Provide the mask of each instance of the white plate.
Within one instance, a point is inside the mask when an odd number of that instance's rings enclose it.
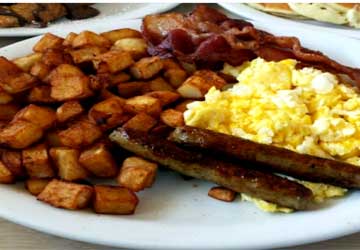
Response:
[[[14,28],[0,28],[0,37],[28,36],[32,36],[44,34],[48,32],[54,32],[58,30],[62,30],[65,32],[69,32],[75,29],[78,30],[85,29],[89,24],[94,25],[105,23],[115,23],[120,20],[127,19],[141,18],[148,14],[164,12],[173,8],[179,4],[177,3],[162,3],[110,3],[98,3],[93,5],[93,7],[99,10],[100,14],[96,17],[80,20],[76,20],[72,21],[66,18],[62,18],[51,23],[46,28],[38,28],[29,26]]]
[[[278,25],[295,27],[311,29],[316,29],[329,32],[333,32],[341,35],[355,38],[360,39],[360,29],[357,29],[345,26],[337,25],[329,23],[315,21],[305,20],[294,20],[276,16],[266,13],[250,7],[244,4],[238,3],[219,3],[222,7],[231,12],[251,20],[260,21],[264,23],[266,22],[270,24],[269,21],[274,25]]]
[[[148,249],[241,249],[281,247],[308,243],[332,238],[360,231],[360,192],[353,192],[343,199],[332,202],[325,207],[316,211],[300,212],[288,215],[280,214],[270,214],[260,211],[251,203],[236,201],[232,203],[220,202],[207,197],[207,193],[212,184],[197,180],[185,181],[178,175],[169,171],[163,171],[158,177],[154,187],[140,193],[140,202],[135,215],[131,216],[117,216],[97,215],[89,211],[67,211],[51,207],[38,201],[27,193],[21,185],[0,185],[0,216],[17,223],[39,230],[43,232],[77,240],[120,247]],[[360,66],[360,58],[353,56],[355,51],[360,51],[360,42],[347,38],[342,38],[323,32],[315,32],[310,30],[278,28],[267,25],[257,25],[279,35],[294,35],[300,37],[304,45],[310,48],[320,50],[343,63],[353,66]],[[36,37],[11,45],[0,50],[0,55],[12,58],[30,53],[33,45],[40,38]],[[123,27],[140,28],[140,20],[120,21],[115,24],[103,24],[103,26],[86,26],[88,30],[101,31]]]

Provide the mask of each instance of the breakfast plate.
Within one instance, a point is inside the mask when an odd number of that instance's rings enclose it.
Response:
[[[360,39],[360,30],[350,27],[321,22],[308,20],[293,20],[269,14],[263,12],[250,7],[244,4],[240,3],[219,3],[223,8],[232,13],[248,19],[258,21],[270,23],[274,25],[281,25],[283,26],[288,25],[292,27],[295,27],[320,30],[328,32],[333,32],[340,35],[351,37],[355,38]]]
[[[62,18],[56,21],[52,22],[45,28],[40,28],[29,26],[13,28],[0,28],[0,37],[28,36],[32,36],[44,34],[48,32],[54,32],[57,30],[61,30],[69,32],[74,29],[84,29],[91,23],[95,25],[103,23],[117,23],[119,20],[139,18],[149,14],[163,12],[171,9],[178,5],[177,3],[134,3],[130,4],[124,3],[98,3],[91,6],[99,10],[100,14],[92,18],[81,20],[76,20],[72,21],[66,18]]]
[[[67,211],[53,208],[43,203],[38,202],[23,189],[21,185],[0,185],[0,216],[16,223],[50,234],[81,241],[118,247],[148,249],[251,249],[283,247],[309,243],[338,237],[360,231],[360,215],[358,211],[360,204],[360,192],[351,192],[345,198],[331,201],[317,210],[290,214],[271,214],[260,211],[252,203],[237,201],[230,203],[221,202],[208,198],[207,193],[212,184],[207,182],[196,180],[185,180],[177,174],[169,171],[160,171],[156,182],[152,188],[139,193],[140,202],[135,215],[127,216],[96,215],[87,211]],[[334,34],[308,29],[280,27],[265,23],[253,22],[257,27],[271,32],[277,35],[289,35],[299,37],[304,46],[321,51],[338,61],[347,65],[355,67],[360,65],[360,59],[353,56],[354,52],[360,50],[360,45],[357,40],[346,38],[340,38]],[[36,37],[0,49],[0,55],[11,59],[31,53],[32,46],[40,39]],[[140,29],[141,20],[127,20],[123,21],[90,24],[83,28],[98,32],[119,28],[131,28]],[[55,34],[64,36],[68,31],[57,30]],[[72,30],[78,32],[79,28]],[[323,41],[333,41],[328,43]]]

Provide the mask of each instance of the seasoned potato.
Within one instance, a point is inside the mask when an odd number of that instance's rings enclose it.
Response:
[[[138,157],[129,157],[124,161],[122,166],[120,172],[119,176],[117,177],[117,181],[120,185],[129,189],[135,192],[137,192],[151,186],[155,180],[157,169],[158,168],[157,164],[150,162]]]
[[[70,32],[65,38],[62,44],[65,47],[71,47],[72,45],[72,43],[75,38],[78,34],[74,33],[75,32]]]
[[[53,161],[58,169],[58,174],[61,179],[69,181],[82,180],[87,178],[88,176],[86,169],[79,164],[79,158],[80,154],[79,150],[65,147],[56,147],[50,149],[50,155]]]
[[[136,131],[147,132],[149,131],[156,125],[157,121],[157,120],[152,117],[144,113],[139,113],[126,122],[122,127],[128,130],[132,130]]]
[[[131,78],[132,77],[128,74],[124,72],[119,72],[121,73],[118,73],[114,75],[110,75],[111,86],[117,86],[118,84],[126,82],[130,80]]]
[[[20,151],[8,150],[4,150],[1,156],[1,160],[6,167],[13,175],[17,180],[22,180],[26,175],[26,173],[22,163],[22,158],[21,153]]]
[[[43,54],[41,53],[35,53],[22,57],[14,59],[13,62],[21,69],[26,72],[29,72],[33,65],[41,60]]]
[[[165,71],[164,76],[172,86],[176,88],[180,86],[186,79],[187,78],[187,74],[185,70],[181,69],[169,69]]]
[[[165,106],[170,104],[174,102],[180,98],[180,96],[178,93],[170,91],[165,90],[155,91],[144,94],[147,96],[150,96],[156,98],[160,100],[162,106]]]
[[[10,184],[15,182],[15,178],[13,174],[11,172],[4,164],[1,160],[0,162],[0,183],[3,184]]]
[[[236,192],[233,191],[229,189],[222,187],[214,187],[210,189],[208,193],[209,196],[218,200],[229,202],[231,202],[235,200],[236,196]]]
[[[162,59],[163,65],[164,70],[166,71],[170,69],[181,69],[181,67],[175,60],[170,58],[165,58],[167,59]]]
[[[33,51],[36,52],[44,52],[49,49],[62,49],[64,39],[55,35],[50,33],[46,33],[35,45],[33,48]]]
[[[142,93],[144,88],[149,83],[145,82],[130,82],[126,83],[121,83],[117,85],[119,95],[126,98],[132,97],[136,95],[138,95]]]
[[[49,179],[31,178],[25,181],[25,187],[29,192],[31,194],[36,196],[42,192],[48,184],[50,181]]]
[[[37,86],[31,89],[27,98],[28,100],[28,102],[35,103],[48,103],[48,104],[57,102],[58,101],[51,97],[51,87],[47,85],[39,85],[41,86]]]
[[[55,69],[51,74],[50,80],[51,88],[51,97],[57,100],[61,101],[65,101],[75,99],[85,98],[90,96],[93,94],[89,87],[89,77],[84,74],[81,70],[76,67],[72,65],[66,64],[62,64]]]
[[[156,75],[157,74],[163,69],[163,65],[161,60],[159,57],[155,56],[151,57],[143,58],[136,62],[130,69],[131,74],[137,79],[149,79]]]
[[[174,91],[173,87],[168,83],[161,77],[158,77],[150,81],[142,88],[142,92],[145,93],[155,91]]]
[[[42,62],[37,62],[31,67],[30,72],[30,74],[37,77],[38,78],[42,80],[44,80],[49,74],[51,70],[51,68],[49,66]]]
[[[64,122],[77,116],[84,112],[84,110],[80,103],[77,101],[68,101],[64,103],[59,107],[57,108],[56,113],[57,120],[60,122]]]
[[[134,63],[133,59],[130,53],[125,51],[110,51],[96,57],[94,61],[94,65],[97,70],[98,73],[102,73],[107,72],[116,73],[129,67]]]
[[[5,128],[0,131],[0,142],[5,144],[12,148],[19,149],[25,148],[30,145],[37,141],[42,137],[43,133],[43,129],[34,123],[22,120],[19,120],[6,126]]]
[[[174,129],[162,123],[160,123],[154,127],[150,132],[153,136],[154,135],[164,138],[167,138],[169,135],[173,130]]]
[[[55,174],[50,161],[47,148],[44,144],[40,144],[30,148],[24,149],[22,152],[22,158],[23,164],[29,176],[35,178],[50,178],[55,176]]]
[[[62,64],[70,64],[72,63],[70,55],[67,54],[62,51],[58,50],[50,49],[45,52],[44,52],[42,57],[41,62],[48,66],[52,68],[58,66]]]
[[[139,113],[144,113],[148,114],[152,116],[157,116],[160,114],[161,110],[161,102],[156,98],[150,96],[146,96],[142,95],[144,96],[136,96],[132,98],[127,99],[125,103],[124,108],[127,112],[138,114]]]
[[[72,47],[75,48],[81,48],[94,46],[108,48],[111,46],[111,42],[106,38],[93,32],[89,31],[84,31],[80,33],[80,34],[73,38],[72,43]]]
[[[147,55],[147,45],[144,39],[142,38],[124,38],[116,41],[112,48],[113,50],[117,50],[129,52],[134,59],[139,59]]]
[[[11,120],[16,114],[19,110],[21,108],[17,105],[12,103],[7,103],[9,104],[0,104],[0,120],[7,121]]]
[[[161,113],[160,118],[163,123],[171,127],[177,127],[184,126],[185,124],[183,116],[183,113],[174,109],[167,109]]]
[[[190,103],[194,102],[196,100],[187,99],[189,100],[186,100],[182,102],[177,105],[176,105],[174,109],[183,113],[187,110],[187,105]]]
[[[99,185],[95,185],[94,190],[94,194],[95,196],[93,202],[93,208],[96,213],[107,214],[133,214],[139,201],[135,193],[127,189],[122,187],[112,186]]]
[[[93,174],[98,177],[102,177],[109,178],[117,176],[118,170],[115,160],[110,152],[104,144],[97,144],[92,147],[82,152],[79,159],[80,164]]]
[[[49,128],[55,123],[56,119],[56,112],[51,109],[47,107],[38,106],[33,104],[30,104],[24,108],[19,111],[14,117],[12,122],[15,122],[19,120],[22,120],[34,123],[43,129],[47,129]]]
[[[103,52],[104,52],[103,48],[97,47],[86,47],[77,50],[73,50],[69,52],[73,59],[74,63],[79,64],[84,62],[91,61],[98,56]]]
[[[65,146],[70,147],[77,148],[90,145],[102,136],[102,132],[99,127],[87,120],[83,119],[81,120],[77,121],[73,124],[67,129],[60,132],[59,133],[60,143]]]
[[[5,91],[0,87],[0,104],[9,104],[12,100],[13,102],[13,97]]]
[[[63,146],[60,140],[59,133],[59,131],[55,130],[53,131],[48,131],[46,135],[46,142],[49,147],[61,147]]]
[[[55,207],[63,208],[73,210],[81,209],[87,207],[91,199],[93,193],[93,189],[91,186],[79,184],[71,183],[64,181],[53,179],[44,189],[37,197],[38,200],[45,202]]]
[[[125,38],[142,38],[142,36],[140,32],[136,30],[127,28],[124,28],[120,29],[112,30],[110,31],[101,33],[101,37],[102,36],[114,43],[119,40]]]

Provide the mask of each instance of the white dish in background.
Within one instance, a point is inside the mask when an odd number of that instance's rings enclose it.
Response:
[[[25,190],[22,184],[16,185],[0,185],[0,216],[16,223],[24,225],[43,232],[63,237],[87,242],[127,248],[154,249],[251,249],[283,247],[325,240],[360,231],[360,191],[351,192],[345,198],[332,201],[326,206],[315,211],[299,212],[291,214],[271,214],[260,211],[252,203],[236,201],[231,203],[217,201],[208,197],[207,192],[213,184],[197,180],[184,181],[179,175],[169,171],[161,171],[153,187],[139,193],[140,203],[134,216],[120,216],[98,215],[88,211],[68,211],[54,208],[38,201]],[[320,50],[335,59],[350,66],[360,66],[360,58],[353,56],[355,51],[360,51],[360,43],[354,39],[339,37],[329,33],[290,27],[278,27],[268,24],[261,25],[255,22],[256,26],[279,35],[290,35],[299,37],[305,46],[316,50]],[[31,53],[31,48],[40,37],[36,37],[11,45],[0,50],[0,55],[13,58]],[[88,25],[87,29],[99,32],[117,28],[140,28],[141,20],[127,20],[116,23],[107,23],[100,26]]]
[[[50,23],[46,28],[37,28],[30,25],[22,27],[10,28],[0,28],[0,37],[29,36],[34,36],[44,34],[48,32],[55,32],[59,30],[69,32],[75,30],[85,30],[89,24],[94,25],[105,23],[117,23],[119,20],[141,18],[148,14],[164,12],[175,7],[180,4],[171,2],[167,3],[163,3],[98,3],[91,6],[100,11],[99,15],[94,17],[81,20],[76,20],[72,21],[66,18],[62,18]]]
[[[353,28],[351,27],[322,22],[309,20],[295,20],[277,16],[263,12],[248,6],[242,3],[219,3],[222,7],[231,12],[235,14],[250,20],[265,22],[274,25],[280,25],[283,27],[288,26],[293,27],[297,27],[307,29],[315,29],[324,31],[337,33],[337,34],[354,38],[360,39],[360,29]]]

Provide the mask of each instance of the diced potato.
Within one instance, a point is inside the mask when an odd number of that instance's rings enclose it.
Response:
[[[13,99],[14,98],[0,87],[0,104],[9,104]]]
[[[126,130],[132,130],[137,131],[146,132],[150,131],[156,124],[157,122],[158,121],[151,116],[150,116],[144,113],[139,113],[126,122],[123,126]]]
[[[179,69],[169,69],[165,71],[164,76],[172,86],[176,88],[180,86],[186,79],[187,78],[187,74],[185,70]]]
[[[196,100],[187,99],[189,100],[186,100],[177,105],[176,105],[174,109],[183,113],[187,110],[187,105],[190,103],[194,102]]]
[[[138,157],[129,157],[124,161],[118,177],[117,176],[117,181],[120,185],[129,189],[135,192],[137,192],[149,187],[151,187],[155,179],[158,166],[154,163],[150,162]]]
[[[214,187],[210,189],[208,193],[209,196],[218,200],[229,202],[231,202],[235,200],[236,196],[236,192],[233,191],[229,189],[222,187]]]
[[[150,132],[153,136],[154,135],[164,138],[167,138],[169,135],[173,130],[173,128],[169,127],[169,126],[162,123],[159,124],[153,128]]]
[[[84,112],[84,110],[79,101],[68,101],[64,103],[59,107],[57,108],[56,113],[57,120],[60,122],[64,122],[77,116]]]
[[[174,109],[167,109],[161,113],[160,118],[162,122],[171,127],[177,127],[184,126],[185,124],[183,116],[183,113]]]
[[[15,122],[19,120],[22,120],[34,123],[43,129],[47,129],[49,128],[55,123],[56,119],[56,112],[51,109],[47,107],[38,106],[33,104],[30,104],[24,108],[19,111],[14,117],[12,122]]]
[[[112,97],[107,99],[96,104],[90,109],[88,114],[89,120],[100,126],[101,128],[105,130],[113,128],[122,124],[129,118],[123,111],[123,107],[125,103],[125,100],[119,97]]]
[[[29,176],[35,178],[50,178],[55,176],[55,174],[50,161],[47,148],[44,144],[40,144],[33,147],[25,149],[22,152],[22,158],[23,164]]]
[[[53,161],[58,169],[58,174],[61,179],[69,181],[82,180],[87,178],[88,174],[85,168],[81,166],[78,159],[79,159],[80,154],[79,150],[65,147],[50,148],[50,155]]]
[[[160,100],[162,106],[165,106],[170,104],[176,101],[180,98],[180,95],[178,93],[170,91],[162,90],[164,91],[155,91],[144,94],[147,96],[150,96],[156,98]]]
[[[41,138],[43,134],[43,130],[37,125],[31,122],[20,120],[6,126],[5,128],[0,131],[0,142],[5,144],[12,148],[21,149],[26,147],[32,144],[37,141]]]
[[[11,173],[9,169],[7,169],[7,168],[1,160],[0,162],[0,183],[3,184],[10,184],[15,182],[15,178],[13,174]]]
[[[93,202],[93,208],[96,213],[107,214],[133,214],[139,201],[135,193],[127,189],[122,187],[112,186],[99,185],[95,185],[94,190],[94,194],[95,196]]]
[[[181,67],[175,60],[170,58],[165,58],[167,59],[162,59],[163,65],[164,70],[166,71],[170,69],[181,69]]]
[[[0,120],[8,121],[12,119],[16,114],[19,110],[21,108],[17,105],[12,103],[7,103],[9,104],[0,104]]]
[[[99,100],[105,100],[109,98],[120,97],[116,95],[107,89],[101,89],[100,91]]]
[[[22,162],[21,152],[12,150],[4,150],[4,151],[1,156],[1,160],[9,171],[12,173],[15,178],[15,179],[19,180],[23,179],[26,175],[26,173],[24,168]]]
[[[159,57],[155,56],[151,57],[143,58],[136,62],[130,69],[131,74],[137,79],[149,79],[156,75],[157,74],[163,69],[163,65],[161,60]]]
[[[46,142],[49,146],[50,147],[61,147],[63,146],[60,140],[59,133],[59,131],[54,130],[56,131],[51,131],[47,132],[46,137]]]
[[[189,63],[181,61],[180,63],[182,68],[190,75],[194,73],[195,72],[197,68],[196,69],[196,64],[194,63]]]
[[[133,58],[132,57],[130,53],[125,51],[110,51],[96,57],[94,61],[94,65],[98,72],[101,73],[107,72],[116,73],[129,67],[134,64]]]
[[[84,74],[81,70],[76,67],[72,65],[66,64],[62,64],[55,69],[51,74],[51,97],[57,100],[61,101],[65,101],[75,99],[85,98],[90,96],[93,94],[89,87],[89,77]]]
[[[40,85],[42,86],[37,86],[31,89],[29,94],[27,98],[28,98],[28,102],[33,103],[53,103],[57,102],[55,99],[50,96],[51,94],[51,87],[47,85]]]
[[[168,83],[161,77],[158,77],[148,82],[148,84],[143,87],[142,92],[145,93],[153,91],[174,91],[173,87]]]
[[[63,208],[73,210],[81,209],[87,207],[92,198],[93,190],[91,186],[79,184],[71,183],[54,179],[51,181],[37,197],[38,200],[45,202],[55,207]]]
[[[117,86],[118,84],[126,82],[130,80],[131,78],[132,77],[128,74],[124,72],[121,72],[115,75],[112,75],[110,76],[111,86]]]
[[[102,36],[114,43],[119,40],[125,38],[142,38],[142,36],[140,32],[136,30],[127,28],[122,28],[124,29],[119,29],[113,30],[106,32],[101,33]]]
[[[25,187],[29,192],[31,194],[36,196],[42,192],[48,184],[51,181],[48,179],[32,178],[25,181]]]
[[[144,39],[142,38],[122,38],[124,39],[117,40],[112,48],[113,50],[117,50],[129,52],[134,59],[139,59],[147,55],[147,45]]]
[[[94,90],[95,93],[100,90],[100,91],[106,89],[111,86],[111,75],[108,73],[102,73],[95,75],[91,75],[89,76],[90,80],[89,86],[90,84],[90,89]]]
[[[30,70],[30,74],[37,77],[38,78],[42,80],[44,80],[49,74],[51,70],[49,66],[42,62],[38,62],[34,64]]]
[[[150,96],[146,96],[142,95],[144,96],[138,96],[127,99],[125,103],[124,108],[128,112],[137,114],[140,113],[145,113],[155,117],[159,115],[161,111],[161,102],[156,98]]]
[[[117,85],[119,95],[126,98],[133,97],[133,96],[141,94],[143,89],[148,83],[146,82],[129,82],[127,83],[121,83]]]
[[[68,47],[72,46],[72,43],[75,38],[78,34],[74,33],[75,32],[70,32],[65,38],[62,45],[65,47]]]
[[[74,63],[79,64],[85,62],[91,61],[98,56],[103,52],[103,49],[99,47],[87,47],[76,50],[73,50],[69,52],[73,59]]]
[[[33,48],[33,51],[36,52],[44,52],[49,49],[62,49],[64,39],[59,37],[55,35],[50,33],[46,33],[35,45]]]
[[[89,31],[83,31],[72,40],[72,47],[75,48],[79,48],[95,46],[100,47],[108,48],[111,46],[111,42],[106,38],[93,32]]]
[[[77,148],[90,145],[102,136],[102,132],[100,128],[91,122],[87,120],[80,120],[78,121],[77,121],[73,124],[67,129],[62,131],[58,134],[62,145],[69,147]]]
[[[41,60],[42,56],[42,53],[34,53],[27,56],[22,57],[14,59],[13,62],[21,69],[26,72],[29,72],[31,68],[32,68],[34,64]]]
[[[62,64],[68,64],[72,63],[70,55],[67,54],[62,51],[50,49],[45,52],[44,52],[42,57],[41,62],[50,67],[54,67],[58,66]]]
[[[98,177],[102,177],[109,178],[117,176],[118,170],[115,160],[110,152],[105,146],[104,144],[98,144],[82,152],[79,159],[80,164],[93,174]]]

